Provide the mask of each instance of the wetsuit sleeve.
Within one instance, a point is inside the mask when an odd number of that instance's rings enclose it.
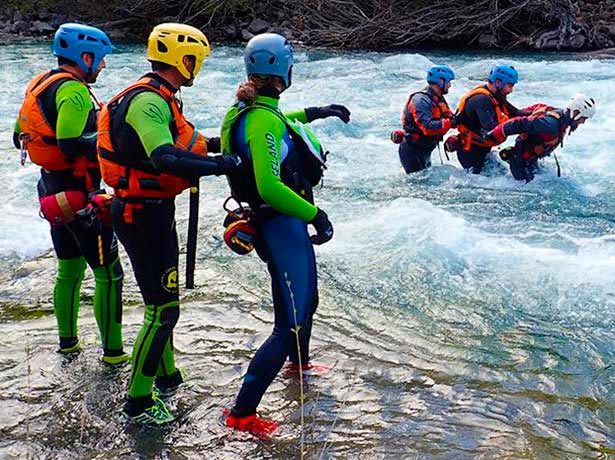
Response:
[[[87,87],[81,82],[70,80],[61,84],[56,93],[55,101],[57,110],[56,137],[60,150],[67,158],[72,159],[84,155],[90,158],[96,158],[96,131],[93,125],[93,132],[85,132],[90,114],[94,107]]]
[[[410,99],[408,107],[416,125],[425,136],[440,136],[446,134],[451,128],[451,120],[447,118],[439,120],[434,119],[432,113],[433,103],[427,95],[421,94],[416,94]]]
[[[550,116],[527,116],[525,117],[515,117],[503,123],[502,126],[503,131],[506,136],[523,133],[528,135],[539,134],[559,135],[559,125],[556,119]]]
[[[15,123],[13,135],[13,143],[16,149],[20,149],[21,147],[21,142],[19,137],[22,131],[20,126],[19,119],[18,117]]]
[[[222,156],[206,156],[196,154],[179,149],[171,145],[166,144],[158,147],[151,153],[151,157],[153,164],[159,171],[190,179],[203,176],[229,174],[239,165],[234,157],[230,155]]]
[[[174,145],[174,142],[170,127],[172,116],[170,108],[166,101],[159,95],[150,91],[146,91],[135,96],[131,102],[126,115],[126,121],[136,132],[147,154],[151,156],[152,152],[158,147],[165,145]]]
[[[282,140],[286,131],[286,126],[276,115],[264,110],[254,110],[247,115],[246,124],[245,139],[251,153],[255,178],[257,189],[262,199],[274,209],[284,214],[296,217],[308,222],[314,218],[317,212],[317,208],[297,194],[283,183],[280,176],[281,172],[281,148]]]
[[[284,116],[290,120],[294,121],[298,121],[305,124],[309,122],[307,116],[305,112],[305,109],[301,109],[301,110],[285,113],[284,112]]]

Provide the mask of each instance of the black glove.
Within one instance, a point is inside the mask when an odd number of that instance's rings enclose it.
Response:
[[[318,207],[317,213],[313,219],[309,223],[314,227],[316,231],[316,235],[309,236],[312,244],[316,245],[320,245],[325,243],[331,240],[334,232],[332,224],[329,219],[326,213]]]
[[[213,156],[209,158],[213,158],[218,162],[221,169],[221,174],[229,174],[233,172],[242,165],[242,161],[240,157],[235,155],[223,155],[219,156]]]
[[[221,151],[221,142],[219,137],[211,137],[206,139],[207,152],[210,153],[220,153]]]
[[[14,132],[13,135],[13,143],[16,149],[21,149],[21,145],[20,134],[16,132]]]
[[[346,107],[342,105],[333,104],[328,106],[318,107],[309,107],[305,109],[305,112],[308,122],[311,122],[317,119],[322,119],[334,116],[340,118],[344,123],[348,123],[350,120],[350,111]]]

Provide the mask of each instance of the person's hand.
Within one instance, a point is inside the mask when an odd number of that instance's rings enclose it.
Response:
[[[336,117],[340,119],[345,123],[349,123],[351,112],[343,105],[333,104],[328,106],[316,107],[310,107],[305,109],[306,116],[309,123],[317,119],[322,119],[330,117]]]
[[[325,243],[331,240],[334,233],[333,226],[325,212],[319,208],[318,208],[316,216],[309,222],[316,230],[316,235],[309,236],[312,244],[316,245],[320,245]]]
[[[240,157],[235,155],[221,155],[219,156],[215,156],[209,157],[215,159],[220,167],[220,174],[230,174],[234,172],[238,168],[242,165],[242,161]]]
[[[456,152],[459,148],[459,144],[458,137],[456,136],[450,136],[445,140],[444,144],[444,148],[447,153],[449,153]]]
[[[497,145],[503,143],[506,139],[507,135],[504,133],[503,125],[498,125],[497,127],[487,133],[483,136],[485,140],[495,143]]]
[[[210,153],[220,153],[221,151],[221,142],[219,137],[211,137],[206,139],[207,152]]]

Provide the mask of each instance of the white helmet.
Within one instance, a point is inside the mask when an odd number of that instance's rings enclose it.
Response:
[[[575,94],[570,100],[566,108],[570,111],[570,115],[574,121],[578,121],[579,119],[584,118],[591,119],[594,115],[596,111],[595,104],[596,106],[596,101],[592,98],[588,97],[583,94]]]

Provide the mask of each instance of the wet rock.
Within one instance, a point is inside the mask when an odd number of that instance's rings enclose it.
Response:
[[[11,24],[7,30],[10,33],[16,34],[17,33],[24,33],[24,34],[30,30],[30,26],[29,22],[21,20],[17,21],[16,21]]]
[[[61,24],[63,24],[70,21],[69,20],[66,16],[59,14],[53,14],[49,22],[54,28],[58,28]]]
[[[47,22],[39,21],[34,21],[31,27],[31,30],[35,33],[43,35],[52,34],[55,30],[55,29],[52,25]]]
[[[120,29],[112,29],[108,31],[107,31],[109,38],[113,41],[121,41],[126,40],[129,38],[129,34],[125,31]]]
[[[15,22],[22,21],[24,18],[20,11],[16,10],[13,14],[12,21]]]
[[[228,38],[232,39],[237,37],[237,28],[236,26],[231,24],[232,25],[227,25],[222,29],[223,35],[227,38]]]
[[[241,36],[242,40],[247,41],[249,41],[255,35],[246,29],[243,29],[241,32]]]
[[[559,31],[552,31],[541,34],[534,44],[534,47],[539,50],[579,50],[585,47],[587,43],[587,38],[581,30],[577,32],[569,35],[560,33]]]
[[[270,28],[271,24],[263,19],[257,18],[250,22],[248,26],[248,30],[254,34],[258,34],[266,32],[269,28]]]

